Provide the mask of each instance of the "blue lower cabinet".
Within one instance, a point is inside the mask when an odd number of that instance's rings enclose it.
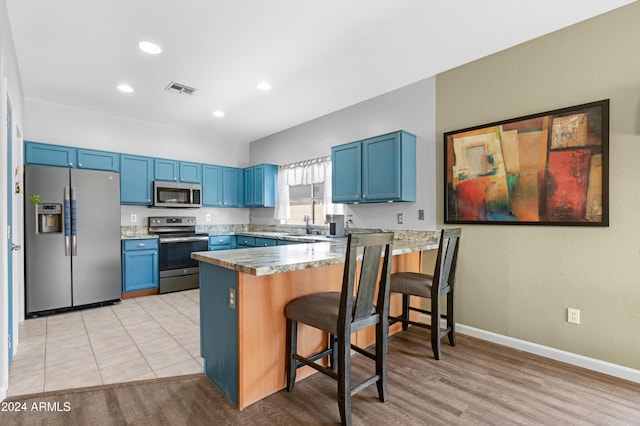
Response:
[[[255,242],[256,238],[254,237],[250,237],[239,235],[237,236],[236,237],[236,244],[237,248],[240,248],[255,247]]]
[[[276,239],[262,238],[255,238],[255,247],[264,247],[275,246],[277,245],[277,241]]]
[[[141,290],[152,289],[158,288],[159,277],[158,276],[158,239],[136,239],[122,241],[122,269],[123,293]]]
[[[223,235],[219,236],[209,236],[208,249],[209,251],[220,250],[226,250],[232,248],[232,242],[233,238],[229,235]]]

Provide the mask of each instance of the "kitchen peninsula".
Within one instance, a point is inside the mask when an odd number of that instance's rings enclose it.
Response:
[[[296,237],[283,234],[267,233],[263,237],[305,242],[301,244],[192,253],[192,257],[200,262],[201,354],[205,361],[205,374],[241,409],[285,387],[285,327],[284,307],[289,301],[307,294],[328,291],[340,291],[346,247],[346,238],[312,237],[308,236]],[[421,270],[423,251],[437,249],[437,231],[432,236],[418,240],[394,240],[392,264],[392,272]],[[300,352],[309,354],[327,346],[327,337],[320,331],[300,324],[298,343]],[[364,347],[373,344],[375,331],[373,327],[354,334],[351,339],[359,346]],[[401,304],[399,295],[394,295],[391,307],[392,314],[399,313]],[[303,378],[315,372],[309,366],[298,370],[298,377]],[[397,323],[389,330],[394,333],[401,328]]]

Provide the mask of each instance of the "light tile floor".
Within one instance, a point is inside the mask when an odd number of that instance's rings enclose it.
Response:
[[[114,305],[88,309],[27,320],[19,324],[19,347],[10,367],[8,396],[165,377],[203,372],[203,360],[200,356],[199,311],[199,290],[186,291],[128,299]]]

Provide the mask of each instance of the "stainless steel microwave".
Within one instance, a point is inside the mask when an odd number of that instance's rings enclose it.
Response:
[[[198,184],[182,183],[159,181],[153,181],[153,188],[154,195],[153,200],[153,207],[182,208],[198,208],[202,206],[202,186]]]

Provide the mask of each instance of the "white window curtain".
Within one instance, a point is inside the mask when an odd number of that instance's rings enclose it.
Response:
[[[331,157],[322,157],[320,158],[280,166],[278,171],[277,190],[277,197],[274,218],[282,222],[289,219],[290,215],[289,186],[319,183],[324,183],[324,198],[323,202],[324,206],[323,211],[324,214],[342,214],[344,205],[331,203]]]

